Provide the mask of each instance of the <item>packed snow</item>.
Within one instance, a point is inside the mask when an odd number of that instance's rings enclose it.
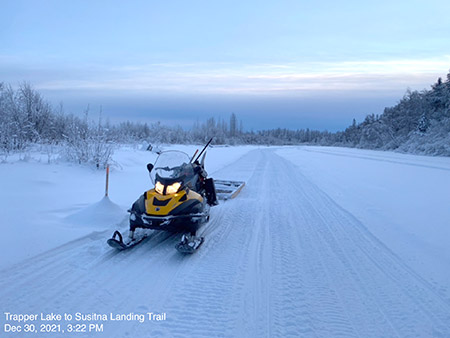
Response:
[[[205,169],[216,179],[244,180],[247,185],[236,198],[212,208],[210,222],[201,229],[206,243],[192,256],[182,256],[174,248],[180,236],[158,232],[138,246],[125,252],[116,252],[105,243],[115,229],[127,230],[127,209],[139,195],[152,186],[145,164],[155,161],[157,154],[129,146],[116,151],[109,181],[109,196],[105,198],[105,171],[52,160],[50,164],[38,152],[19,158],[9,157],[7,163],[0,164],[1,200],[0,222],[4,239],[0,264],[0,294],[2,334],[13,325],[25,327],[22,320],[27,314],[41,337],[99,336],[110,337],[374,337],[450,337],[450,250],[448,246],[450,215],[450,158],[419,156],[365,150],[324,147],[214,147],[208,150]],[[197,146],[168,146],[163,149],[178,149],[192,155]],[[28,337],[34,334],[23,331],[9,334],[16,337]],[[39,324],[56,324],[54,333],[40,332],[51,328]],[[64,318],[66,314],[74,316],[70,321]],[[74,329],[77,324],[80,332],[68,332]]]
[[[276,152],[290,160],[299,167],[302,173],[342,207],[358,219],[373,234],[410,265],[427,277],[446,298],[450,300],[450,158],[411,155],[388,152],[331,147],[285,147]]]

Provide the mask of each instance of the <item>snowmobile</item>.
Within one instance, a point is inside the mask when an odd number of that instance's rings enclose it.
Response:
[[[212,140],[212,138],[195,159],[197,151],[191,159],[186,153],[174,150],[161,152],[154,164],[146,165],[155,188],[147,191],[135,201],[130,210],[128,238],[124,239],[120,231],[115,231],[112,237],[107,241],[110,246],[120,250],[130,248],[143,241],[149,235],[145,234],[137,234],[137,229],[145,229],[160,230],[175,233],[182,233],[181,241],[175,246],[180,253],[193,253],[203,243],[204,238],[197,235],[198,229],[210,220],[210,207],[218,204],[214,181],[212,178],[208,178],[204,166],[206,149]],[[199,160],[203,152],[203,157]]]

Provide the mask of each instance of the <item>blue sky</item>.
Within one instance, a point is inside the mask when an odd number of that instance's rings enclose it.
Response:
[[[80,113],[89,105],[93,114],[101,108],[112,121],[125,119],[174,123],[189,127],[195,121],[214,116],[227,119],[233,111],[248,130],[278,127],[338,130],[350,124],[353,117],[360,121],[368,113],[380,114],[384,107],[394,105],[408,88],[421,90],[430,86],[439,76],[445,77],[450,67],[450,1],[385,1],[221,1],[26,1],[0,0],[0,80],[14,85],[22,81],[28,81],[55,105],[62,101],[67,112]]]

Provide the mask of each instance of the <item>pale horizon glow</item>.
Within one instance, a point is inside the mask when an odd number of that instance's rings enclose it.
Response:
[[[355,90],[386,90],[375,79],[385,78],[389,89],[393,89],[400,84],[406,84],[412,87],[423,85],[427,86],[431,85],[430,78],[434,80],[443,76],[442,71],[450,62],[450,55],[445,55],[439,59],[417,60],[407,60],[323,62],[277,64],[194,64],[185,64],[171,63],[165,64],[131,65],[110,68],[99,65],[88,65],[89,74],[79,73],[76,68],[71,71],[71,78],[60,79],[57,73],[54,80],[47,74],[58,71],[58,66],[38,66],[29,68],[37,74],[42,74],[43,79],[36,79],[36,88],[46,90],[88,89],[141,91],[154,90],[177,90],[198,93],[238,93],[249,94],[257,92],[266,93],[274,91],[279,93],[283,91],[290,92],[298,90],[334,90],[338,91]],[[11,70],[18,65],[10,65]],[[368,87],[360,84],[371,84]],[[325,82],[323,86],[316,85]]]

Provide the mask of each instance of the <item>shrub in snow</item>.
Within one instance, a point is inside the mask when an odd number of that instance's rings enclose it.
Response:
[[[67,146],[64,151],[66,159],[80,163],[78,164],[87,163],[93,164],[98,168],[102,167],[103,168],[110,162],[113,154],[114,144],[108,137],[107,129],[101,125],[101,119],[99,119],[98,125],[89,124],[88,119],[88,114],[86,111],[84,120],[74,119],[72,121],[72,125],[65,136]]]

